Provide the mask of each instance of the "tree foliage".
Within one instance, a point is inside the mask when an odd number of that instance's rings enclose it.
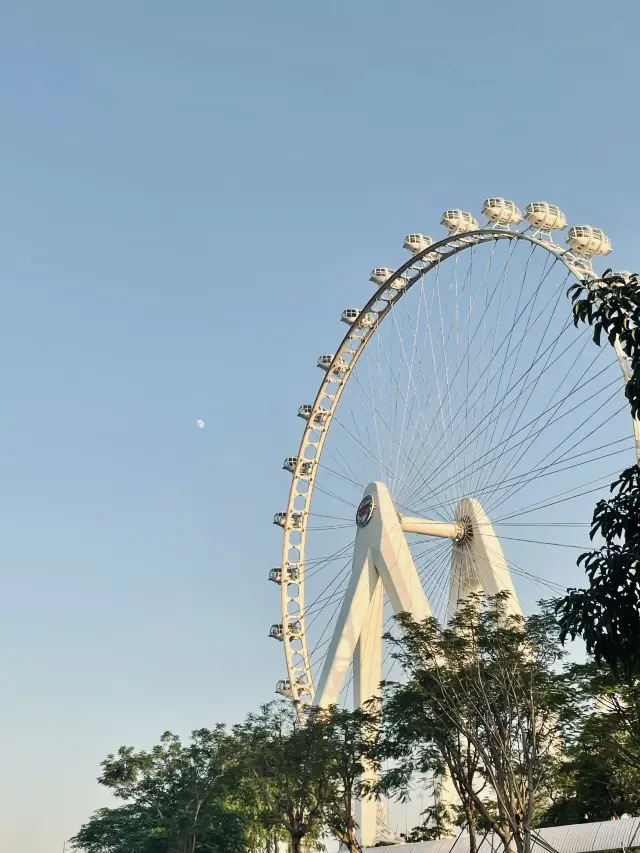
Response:
[[[558,779],[558,793],[543,818],[545,824],[579,823],[587,813],[592,820],[607,820],[625,813],[637,814],[640,810],[640,685],[637,680],[617,680],[609,669],[592,662],[569,667],[566,676],[568,684],[578,698],[581,709],[580,726],[567,746],[566,759]]]
[[[133,803],[116,808],[104,808],[97,811],[87,823],[83,825],[72,841],[75,848],[90,853],[168,853],[169,848],[166,835],[157,815],[149,808]]]
[[[551,791],[562,757],[563,729],[572,725],[576,711],[571,694],[557,667],[563,656],[555,620],[548,610],[527,619],[508,613],[506,592],[484,601],[478,596],[470,597],[445,629],[432,617],[418,624],[406,613],[399,617],[404,636],[395,640],[395,656],[409,677],[407,683],[388,686],[383,707],[384,732],[380,746],[397,764],[381,781],[382,788],[402,790],[416,771],[426,774],[446,770],[450,775],[472,835],[472,851],[476,826],[480,823],[496,832],[506,850],[528,853],[531,828]]]
[[[326,771],[329,756],[324,728],[311,719],[303,727],[299,722],[292,704],[287,702],[275,702],[263,706],[258,713],[249,715],[245,721],[233,729],[236,750],[243,781],[245,799],[249,798],[257,804],[260,819],[265,827],[284,827],[290,839],[292,853],[299,853],[304,839],[319,837],[325,824],[325,815],[332,793]]]
[[[131,847],[122,846],[129,853],[203,853],[211,851],[224,851],[228,853],[245,849],[245,820],[234,801],[235,775],[230,739],[223,727],[219,726],[212,730],[202,729],[193,732],[190,743],[184,745],[179,738],[170,732],[165,733],[158,744],[149,751],[136,751],[131,747],[124,746],[103,761],[99,783],[110,789],[115,797],[128,803],[121,808],[103,810],[95,814],[73,839],[76,848],[92,853],[121,853],[113,841],[120,831],[130,838]]]
[[[354,812],[354,800],[370,793],[372,775],[377,769],[377,742],[379,731],[379,717],[377,703],[370,704],[352,711],[333,706],[326,710],[314,710],[310,724],[323,727],[326,739],[328,760],[326,770],[330,786],[330,792],[326,812],[326,822],[334,836],[352,853],[359,849],[356,835],[357,825]]]
[[[581,636],[597,661],[604,661],[615,671],[630,679],[640,668],[640,469],[635,465],[626,469],[611,486],[612,498],[598,502],[592,519],[591,538],[601,535],[605,543],[600,547],[580,555],[578,563],[584,565],[589,581],[588,589],[569,589],[565,597],[555,604],[563,638]],[[608,271],[601,280],[574,285],[571,289],[575,325],[582,322],[592,325],[594,342],[601,345],[603,332],[610,345],[618,344],[629,363],[629,376],[625,389],[633,417],[640,415],[640,287],[636,275],[627,280]]]

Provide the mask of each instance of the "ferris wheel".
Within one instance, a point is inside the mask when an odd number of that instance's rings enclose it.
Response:
[[[281,620],[271,627],[270,636],[283,643],[287,673],[275,689],[298,705],[345,703],[352,686],[355,705],[378,693],[380,681],[394,670],[383,636],[394,629],[393,613],[404,611],[445,621],[470,592],[509,590],[512,609],[526,609],[580,581],[575,558],[588,547],[592,507],[620,471],[635,461],[640,437],[622,390],[629,368],[622,352],[592,344],[590,327],[574,326],[567,289],[578,280],[594,279],[593,258],[611,252],[610,239],[599,229],[579,224],[568,229],[565,247],[555,242],[553,233],[567,230],[567,219],[557,205],[531,202],[522,215],[513,202],[490,197],[481,209],[488,222],[481,227],[471,213],[451,208],[440,219],[448,234],[438,241],[416,232],[403,241],[411,257],[398,268],[376,267],[369,276],[375,290],[363,308],[346,308],[340,317],[349,329],[336,350],[317,359],[323,375],[313,402],[301,405],[297,414],[306,422],[297,455],[285,458],[283,467],[292,477],[287,506],[273,518],[283,530],[282,562],[268,576],[281,590]]]

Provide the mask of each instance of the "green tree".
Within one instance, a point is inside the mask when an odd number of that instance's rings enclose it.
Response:
[[[541,614],[525,618],[508,613],[506,592],[483,602],[479,596],[470,597],[445,629],[431,618],[417,624],[407,613],[399,617],[404,635],[395,641],[395,656],[409,677],[408,683],[387,688],[383,710],[384,732],[400,770],[394,769],[397,784],[402,785],[416,769],[422,772],[446,769],[464,806],[473,844],[476,826],[480,823],[496,832],[507,852],[529,853],[531,832],[552,791],[562,759],[563,732],[576,717],[576,707],[566,680],[557,668],[564,655],[553,614],[546,607]],[[393,729],[403,727],[400,739]]]
[[[120,809],[104,810],[95,814],[74,839],[76,847],[92,853],[120,853],[112,842],[120,828],[126,839],[128,833],[139,847],[140,853],[205,853],[212,851],[239,851],[245,849],[247,823],[234,800],[238,782],[229,735],[221,725],[212,730],[200,729],[193,732],[190,743],[183,745],[179,737],[169,732],[165,733],[158,744],[149,751],[136,751],[131,747],[121,747],[116,755],[109,755],[102,763],[102,772],[98,781],[128,805]],[[137,847],[128,848],[123,840],[123,851],[138,853]]]
[[[371,793],[372,771],[377,770],[377,740],[379,728],[379,716],[376,703],[372,702],[365,706],[352,711],[333,706],[326,710],[314,709],[307,723],[325,730],[327,761],[326,772],[329,783],[329,794],[326,812],[326,821],[333,834],[352,853],[360,850],[356,835],[357,825],[354,812],[354,801]]]
[[[581,821],[586,812],[591,819],[607,820],[625,813],[638,813],[640,809],[640,685],[636,678],[631,682],[617,679],[610,670],[591,662],[570,667],[567,674],[568,683],[580,698],[582,709],[579,728],[566,753],[566,759],[559,784],[560,795],[555,799],[542,821],[547,824],[575,823]]]
[[[300,853],[305,841],[319,838],[326,826],[327,811],[334,794],[327,770],[329,760],[328,743],[325,725],[315,724],[300,725],[294,708],[290,702],[274,702],[263,706],[258,714],[249,714],[245,722],[234,727],[235,751],[243,787],[244,802],[252,802],[259,815],[260,822],[266,828],[285,830],[290,840],[292,853]]]
[[[640,469],[635,464],[624,471],[612,486],[613,498],[597,503],[592,522],[591,539],[598,533],[605,539],[602,547],[580,555],[578,562],[585,567],[589,582],[588,589],[570,589],[565,597],[555,603],[563,638],[581,636],[598,662],[604,661],[617,673],[628,679],[640,670]],[[603,334],[610,345],[619,347],[627,358],[628,375],[625,390],[633,417],[640,417],[640,287],[637,276],[632,276],[628,281],[608,270],[601,280],[581,282],[571,288],[575,324],[582,322],[592,325],[594,342],[600,346]]]
[[[73,848],[91,853],[168,853],[168,844],[166,836],[157,816],[152,810],[134,803],[115,808],[105,808],[98,810],[71,840]]]
[[[453,816],[450,808],[441,803],[438,803],[425,809],[421,814],[424,819],[422,823],[412,828],[404,837],[407,843],[411,843],[434,840],[449,837],[451,833],[451,825],[453,820]]]

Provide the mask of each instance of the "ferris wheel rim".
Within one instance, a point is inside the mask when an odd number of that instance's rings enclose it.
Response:
[[[588,258],[554,243],[548,234],[546,239],[533,229],[517,231],[497,226],[486,226],[470,232],[448,234],[442,239],[417,252],[398,268],[372,295],[348,329],[326,370],[308,414],[300,441],[284,516],[282,553],[280,570],[282,635],[287,671],[286,686],[282,692],[298,705],[312,703],[315,692],[308,648],[304,606],[305,586],[305,553],[309,512],[316,476],[302,473],[304,463],[312,462],[309,470],[316,471],[331,424],[331,419],[356,364],[372,337],[394,305],[402,299],[416,283],[445,261],[480,244],[502,241],[522,241],[541,248],[563,264],[575,281],[597,279]],[[296,580],[289,581],[288,572],[292,565],[289,554],[292,549],[298,551]],[[373,312],[373,323],[366,327],[360,322]],[[315,447],[313,458],[305,458],[304,452],[309,447]],[[304,497],[304,509],[295,508],[295,499]],[[297,587],[297,595],[287,594],[290,583]],[[293,601],[298,605],[297,613],[290,612],[288,605]],[[295,635],[290,634],[289,624],[297,624]],[[294,639],[300,642],[300,648],[292,648],[291,643]],[[319,433],[316,441],[308,441],[313,432]],[[351,341],[359,341],[353,349],[347,349]],[[303,492],[299,491],[301,482],[308,484]],[[398,280],[403,282],[401,287],[393,287]],[[319,414],[323,423],[315,423]],[[291,534],[299,537],[294,543]],[[416,273],[407,278],[408,271]],[[345,355],[350,357],[344,365]]]

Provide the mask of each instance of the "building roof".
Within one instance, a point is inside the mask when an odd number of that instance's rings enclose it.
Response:
[[[537,838],[532,838],[531,853],[603,853],[615,850],[640,848],[640,817],[601,822],[586,822],[581,824],[544,828],[536,831]],[[431,841],[383,846],[367,849],[376,853],[468,853],[469,845],[467,833],[462,833],[456,837]],[[499,853],[503,848],[497,836],[492,834],[484,838],[478,834],[478,853]]]

